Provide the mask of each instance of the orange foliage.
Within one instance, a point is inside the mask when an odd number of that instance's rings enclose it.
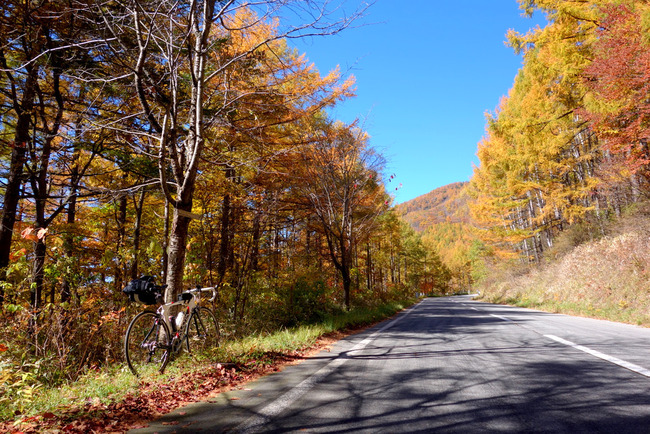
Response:
[[[593,126],[603,141],[604,149],[624,157],[627,168],[631,173],[647,172],[647,167],[650,162],[650,99],[650,39],[648,35],[648,24],[642,21],[650,15],[650,7],[646,4],[635,2],[623,2],[618,4],[608,4],[601,9],[604,17],[599,33],[599,38],[594,47],[594,60],[586,70],[587,85],[593,93],[591,103],[583,112],[584,116],[593,122]]]

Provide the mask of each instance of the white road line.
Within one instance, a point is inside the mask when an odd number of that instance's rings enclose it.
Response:
[[[469,304],[463,303],[461,301],[461,305],[465,306],[463,307],[468,307],[473,310],[478,311],[480,310],[475,307],[467,305]]]
[[[510,322],[514,322],[513,320],[506,317],[494,314],[488,314],[491,316],[500,319],[504,321]]]
[[[555,341],[574,348],[601,359],[622,367],[647,377],[650,378],[650,370],[649,370],[637,365],[600,352],[581,345],[576,344],[572,342],[553,335],[543,335],[546,337]]]
[[[234,431],[241,433],[251,433],[261,431],[272,417],[278,415],[310,390],[311,388],[337,369],[347,361],[349,357],[367,346],[376,336],[394,325],[405,318],[415,309],[416,305],[389,322],[355,345],[349,350],[330,362],[315,373],[281,396],[276,400],[259,411],[256,415],[249,418],[236,427]]]
[[[650,378],[650,370],[626,361],[577,344],[553,335],[543,335],[550,339],[581,351],[629,370],[644,376]],[[513,320],[506,317],[494,314],[489,314],[490,316],[495,317],[508,322],[514,322]]]

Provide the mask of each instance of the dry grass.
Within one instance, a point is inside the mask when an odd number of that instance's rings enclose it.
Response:
[[[650,326],[650,222],[644,212],[638,212],[617,223],[606,237],[579,245],[564,255],[539,268],[531,269],[519,275],[511,271],[484,283],[480,290],[487,301],[512,304],[555,312],[572,314]]]

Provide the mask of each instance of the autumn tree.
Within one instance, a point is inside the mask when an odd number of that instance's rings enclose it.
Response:
[[[329,3],[268,0],[255,5],[253,14],[248,13],[246,4],[238,1],[203,0],[186,3],[147,1],[99,4],[95,12],[101,16],[106,33],[104,39],[110,48],[110,63],[116,67],[122,78],[130,80],[129,93],[140,102],[141,110],[137,123],[130,120],[124,127],[137,137],[137,142],[146,142],[156,146],[159,163],[160,184],[174,210],[169,239],[167,281],[169,286],[167,300],[181,289],[187,240],[197,176],[206,146],[217,147],[218,143],[209,142],[207,130],[226,121],[232,105],[243,96],[236,88],[223,88],[215,83],[228,83],[228,74],[232,67],[250,62],[260,48],[275,40],[312,33],[324,35],[339,32],[358,16],[359,11],[341,19],[330,20]],[[268,20],[288,8],[304,19],[304,24],[282,28],[266,34],[254,34],[246,32],[256,23]],[[234,44],[238,32],[245,35],[244,44]]]
[[[480,166],[476,168],[472,182],[476,198],[474,214],[483,227],[490,230],[483,233],[500,240],[506,249],[518,251],[528,260],[539,263],[542,252],[552,246],[555,234],[567,225],[578,221],[594,208],[598,206],[596,168],[601,156],[597,140],[580,111],[587,91],[582,80],[583,71],[590,64],[598,23],[598,15],[588,2],[579,3],[548,0],[519,2],[528,14],[539,9],[547,15],[549,23],[546,27],[535,29],[524,35],[511,31],[508,36],[510,44],[524,56],[524,65],[517,75],[515,83],[508,96],[503,99],[496,113],[488,116],[487,135],[479,145]]]
[[[36,11],[40,7],[24,2],[6,2],[0,17],[0,61],[2,70],[1,81],[3,111],[2,140],[4,149],[11,149],[9,168],[4,187],[2,215],[2,221],[0,225],[0,280],[4,281],[4,274],[9,263],[9,258],[21,187],[24,181],[24,167],[27,157],[28,144],[32,140],[31,131],[31,121],[37,95],[37,83],[41,69],[41,63],[33,61],[47,51],[46,36],[50,22],[47,18],[43,21],[36,18]],[[0,287],[0,304],[4,299],[4,287]]]
[[[298,198],[307,204],[316,217],[320,228],[327,242],[329,257],[341,276],[345,306],[350,309],[350,292],[352,281],[351,273],[354,243],[371,226],[387,204],[386,194],[379,175],[383,165],[383,158],[370,147],[366,133],[352,125],[334,124],[324,123],[310,132],[313,143],[304,147],[298,155],[298,164],[293,169],[297,185],[295,189]]]
[[[215,83],[222,92],[230,92],[238,95],[237,99],[231,102],[227,114],[218,126],[209,130],[210,137],[222,146],[206,149],[205,160],[223,172],[226,183],[222,204],[218,269],[218,281],[222,283],[227,270],[231,268],[233,249],[231,245],[233,223],[237,218],[237,202],[264,203],[258,197],[263,194],[272,195],[276,189],[281,189],[273,179],[277,174],[283,156],[301,143],[300,121],[352,95],[353,77],[343,80],[337,68],[323,77],[306,58],[288,47],[285,39],[270,42],[259,48],[247,62],[229,68],[223,79]],[[274,33],[274,26],[269,23],[261,23],[249,12],[239,18],[252,23],[247,32],[265,35]],[[251,45],[257,43],[257,39],[248,37],[246,32],[231,32],[231,45],[239,51],[249,49]],[[262,216],[261,210],[256,210],[253,220],[258,221]],[[220,58],[215,56],[212,62],[221,63]]]
[[[650,154],[648,144],[650,137],[650,106],[648,98],[650,94],[650,38],[648,38],[648,20],[650,9],[644,1],[623,1],[625,2],[607,3],[599,8],[602,15],[602,22],[598,32],[598,39],[594,45],[594,61],[585,69],[585,84],[591,91],[582,115],[592,122],[592,127],[598,135],[605,151],[618,162],[616,170],[626,178],[638,178],[648,189]]]
[[[521,254],[533,262],[539,262],[542,252],[552,246],[554,235],[572,224],[587,220],[601,221],[613,213],[619,214],[622,206],[638,198],[647,185],[648,150],[647,81],[647,5],[639,0],[619,1],[568,2],[556,0],[519,1],[526,14],[540,11],[548,17],[548,24],[522,35],[512,31],[508,35],[509,43],[524,57],[524,65],[515,79],[515,84],[494,115],[489,115],[486,137],[479,145],[480,166],[475,169],[472,185],[475,196],[474,214],[484,229],[484,239]]]
[[[34,243],[31,306],[38,307],[42,300],[46,247],[44,238],[48,228],[60,213],[71,210],[77,198],[84,166],[75,164],[64,167],[66,159],[79,157],[82,130],[78,107],[83,107],[88,118],[93,106],[84,98],[86,85],[79,86],[74,79],[76,72],[92,63],[86,54],[85,39],[80,35],[87,29],[79,25],[71,8],[63,2],[38,3],[8,2],[1,19],[3,43],[0,52],[0,60],[3,70],[2,91],[7,110],[3,116],[5,137],[13,132],[14,140],[9,142],[12,153],[4,196],[3,223],[0,233],[0,269],[5,269],[13,238],[16,209],[19,199],[28,200],[33,207],[33,227],[24,232],[25,236]],[[58,170],[52,170],[53,165],[58,165]]]

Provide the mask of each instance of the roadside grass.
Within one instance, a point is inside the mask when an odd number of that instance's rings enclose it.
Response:
[[[625,231],[605,236],[597,240],[583,243],[540,267],[529,268],[524,271],[503,270],[493,276],[479,287],[483,300],[558,313],[562,313],[628,323],[650,327],[650,231],[647,223],[640,223],[633,227],[629,224],[624,226]]]
[[[377,322],[393,315],[414,302],[414,300],[403,302],[393,302],[373,308],[360,308],[338,315],[327,317],[322,322],[224,342],[214,351],[192,356],[185,354],[170,362],[164,374],[160,374],[156,371],[149,377],[135,378],[124,364],[91,371],[81,376],[78,381],[55,388],[40,388],[33,398],[23,402],[21,408],[17,408],[9,402],[5,402],[0,409],[0,418],[7,424],[14,420],[16,428],[22,423],[36,418],[69,418],[71,414],[81,415],[85,409],[95,409],[99,406],[105,406],[161,388],[169,388],[171,383],[181,382],[188,372],[213,372],[218,365],[217,372],[224,372],[221,366],[236,367],[240,369],[254,369],[260,365],[272,365],[279,360],[287,361],[287,357],[295,355],[310,348],[322,337],[338,332],[354,330]]]
[[[271,333],[254,335],[238,340],[223,343],[217,351],[216,359],[229,363],[238,364],[246,362],[250,363],[251,359],[260,358],[266,354],[286,354],[306,348],[312,345],[321,337],[338,331],[355,329],[376,323],[393,315],[415,301],[411,300],[407,302],[393,302],[370,308],[357,308],[342,314],[328,316],[318,323],[278,331]]]
[[[124,366],[111,366],[98,371],[85,373],[78,381],[55,388],[45,389],[42,394],[36,397],[31,408],[27,409],[23,416],[31,416],[42,413],[50,413],[55,414],[72,406],[81,407],[102,404],[118,401],[130,393],[135,393],[141,382]]]

